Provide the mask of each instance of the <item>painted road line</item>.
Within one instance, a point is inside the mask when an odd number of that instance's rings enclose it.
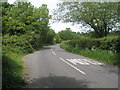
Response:
[[[81,59],[92,64],[98,65],[102,65],[102,63],[96,62],[95,61],[91,62],[92,61],[85,59]]]
[[[52,47],[51,50],[54,55],[55,55],[57,54],[53,51]]]
[[[76,62],[70,59],[65,59],[68,61],[74,64],[74,65],[78,64]]]
[[[82,60],[92,64],[97,65],[96,63],[92,62],[91,61],[86,59],[82,59]]]
[[[78,59],[70,59],[67,61],[73,62],[71,63],[75,63],[76,66],[78,62],[80,64],[82,65],[85,64],[76,60]]]
[[[79,72],[83,74],[87,74],[76,67],[66,61],[62,58],[59,59],[66,63],[70,66],[72,67]]]
[[[56,55],[53,51],[51,52],[55,55]]]
[[[82,65],[88,65],[90,64],[86,62],[81,59],[74,59],[76,62]]]
[[[83,65],[88,65],[90,64],[86,62],[81,59],[65,59],[68,61],[74,64],[75,65],[77,65],[77,63]]]

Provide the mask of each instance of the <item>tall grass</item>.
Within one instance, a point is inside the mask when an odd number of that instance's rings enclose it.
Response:
[[[120,61],[118,55],[119,57],[120,53],[116,53],[110,50],[103,50],[99,49],[91,50],[78,48],[74,48],[70,46],[65,44],[61,44],[60,47],[70,52],[84,56],[95,60],[99,60],[98,61],[106,63],[106,64],[117,65],[117,66],[120,65]]]
[[[2,88],[6,89],[4,88],[20,88],[25,84],[23,74],[24,67],[23,69],[23,63],[21,59],[22,59],[22,57],[26,54],[22,54],[11,52],[8,53],[3,55],[2,59],[4,60],[2,64],[3,64],[3,70],[2,77],[3,75],[2,82],[3,83]]]

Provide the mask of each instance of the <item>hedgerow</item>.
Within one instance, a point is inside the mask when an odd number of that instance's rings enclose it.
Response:
[[[50,17],[48,7],[47,9],[47,5],[44,4],[38,8],[34,7],[30,2],[21,2],[15,1],[15,3],[14,4],[10,4],[6,2],[3,2],[2,5],[2,45],[2,63],[3,71],[2,76],[4,77],[2,80],[2,87],[3,89],[14,88],[19,88],[23,87],[24,83],[24,79],[23,70],[24,72],[22,57],[27,54],[39,49],[44,45],[53,43],[53,39],[55,34],[54,32],[48,25]]]
[[[97,39],[90,38],[86,37],[82,37],[78,39],[72,40],[65,42],[64,43],[74,48],[77,47],[75,48],[79,47],[77,48],[89,49],[93,49],[91,50],[96,49],[111,50],[115,52],[120,52],[120,38],[117,36],[112,37],[108,36],[106,37],[105,37]]]

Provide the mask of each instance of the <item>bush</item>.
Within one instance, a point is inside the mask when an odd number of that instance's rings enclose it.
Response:
[[[12,49],[13,52],[17,52],[19,48],[19,52],[21,49],[21,51],[30,53],[31,52],[33,51],[32,45],[30,43],[27,39],[27,37],[23,35],[24,36],[19,36],[19,37],[15,35],[12,36],[7,35],[3,36],[2,45],[3,43],[3,51],[11,51]]]
[[[22,57],[27,53],[33,52],[34,49],[33,48],[29,40],[28,40],[29,38],[24,35],[20,36],[15,36],[17,35],[10,36],[7,34],[3,36],[2,41],[2,62],[3,70],[2,68],[3,74],[2,72],[3,77],[2,82],[3,85],[2,85],[4,89],[9,88],[19,88],[23,87],[23,86],[25,83],[23,76],[23,66]]]
[[[120,57],[120,53],[116,53],[110,50],[101,50],[103,49],[89,50],[88,48],[88,50],[80,48],[73,48],[65,44],[61,44],[60,47],[70,52],[81,55],[87,57],[88,57],[92,59],[97,60],[101,62],[105,62],[104,63],[113,65],[120,66],[120,62],[119,57]]]
[[[109,36],[107,37],[96,39],[84,37],[78,38],[80,39],[72,40],[65,42],[65,44],[70,46],[74,48],[75,47],[81,48],[84,49],[100,49],[107,50],[111,50],[115,52],[119,52],[120,50],[120,38],[118,38],[118,36],[111,37]]]
[[[117,36],[115,36],[113,37],[108,36],[103,38],[97,39],[99,42],[100,43],[98,47],[100,49],[104,49],[109,50],[107,49],[114,51],[115,52],[119,52],[119,50],[120,46],[119,48],[120,38]]]

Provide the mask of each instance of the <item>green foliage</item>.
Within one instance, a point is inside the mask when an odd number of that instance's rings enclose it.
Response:
[[[107,49],[112,50],[116,52],[120,52],[120,48],[119,50],[120,46],[119,48],[120,42],[120,38],[117,36],[112,37],[108,36],[103,38],[98,39],[94,40],[97,41],[99,43],[98,48],[103,49]],[[96,47],[97,47],[97,46],[96,45]]]
[[[115,36],[119,36],[120,34],[120,29],[118,32],[117,30],[115,31],[110,32],[107,36],[111,36],[111,37]]]
[[[21,50],[21,51],[30,53],[33,52],[33,48],[29,41],[28,40],[29,38],[28,37],[24,35],[20,36],[19,37],[15,35],[11,36],[10,36],[6,34],[7,35],[4,35],[2,39],[4,40],[2,41],[3,47],[3,52],[11,51],[12,49],[13,52],[17,52],[18,50],[17,49]]]
[[[74,48],[70,46],[65,44],[66,43],[62,43],[60,47],[70,52],[84,56],[92,59],[97,60],[101,62],[105,62],[104,63],[118,66],[120,65],[120,62],[119,57],[120,53],[116,53],[110,50],[102,50],[100,49],[92,50],[80,48],[78,47],[79,48]]]
[[[120,46],[119,48],[120,42],[120,38],[118,36],[110,37],[109,36],[107,37],[96,39],[84,37],[79,37],[79,39],[77,39],[71,40],[65,43],[66,44],[74,48],[80,48],[94,50],[94,49],[98,49],[111,50],[115,52],[120,52]]]
[[[36,50],[38,50],[44,45],[53,44],[53,40],[55,33],[53,30],[52,31],[48,25],[50,17],[49,14],[49,10],[47,9],[47,5],[44,4],[38,8],[36,8],[33,6],[32,6],[30,2],[17,2],[17,0],[14,4],[10,4],[6,2],[3,2],[2,7],[2,25],[3,23],[2,30],[3,35],[2,40],[2,47],[3,73],[3,88],[19,88],[23,87],[24,83],[23,72],[23,64],[22,59],[23,55],[28,54],[26,53],[31,53]]]
[[[3,43],[3,45],[6,44],[10,44],[14,46],[19,46],[23,48],[23,50],[30,52],[32,52],[32,49],[30,48],[39,49],[44,44],[53,44],[53,39],[55,34],[53,30],[50,29],[48,25],[50,17],[49,14],[49,10],[47,9],[47,5],[43,4],[41,7],[37,8],[33,7],[30,2],[16,2],[13,4],[11,4],[11,5],[5,2],[6,3],[3,3],[2,11],[3,15],[2,17],[3,27],[2,26],[3,32],[2,30],[3,35],[3,39],[5,39]],[[14,39],[12,42],[12,38]]]
[[[61,41],[60,35],[57,33],[54,38],[55,43],[60,43]]]
[[[112,32],[105,37],[101,38],[91,38],[90,34],[92,34],[88,32],[86,33],[80,33],[82,34],[78,33],[74,34],[74,38],[70,40],[68,40],[62,41],[61,46],[59,47],[63,48],[68,51],[76,54],[82,55],[86,57],[87,57],[103,62],[107,64],[118,65],[119,67],[120,63],[120,59],[119,61],[120,55],[120,42],[119,31],[115,32],[116,31]]]
[[[62,40],[70,40],[75,38],[76,33],[75,32],[71,32],[73,31],[69,28],[66,28],[66,30],[61,30],[63,31],[58,32],[59,35]]]
[[[2,31],[3,35],[6,34],[10,33],[8,34],[13,35],[20,35],[25,34],[28,29],[27,27],[28,27],[26,22],[29,20],[27,20],[27,16],[30,16],[31,16],[33,8],[30,3],[20,3],[19,1],[18,5],[11,5],[11,7],[6,8],[6,3],[5,6],[3,2],[3,6],[2,11],[4,13],[7,13],[2,17],[3,19],[2,18],[3,26],[2,30],[3,29]],[[7,10],[7,11],[4,10],[8,9]],[[29,15],[28,14],[29,11]]]
[[[14,88],[19,88],[23,87],[24,83],[25,85],[23,74],[23,69],[24,71],[23,67],[23,63],[21,59],[21,58],[24,56],[18,53],[17,54],[12,52],[9,53],[5,54],[3,54],[2,61],[3,59],[2,63],[3,67],[2,74],[3,78],[2,76],[2,87],[3,89]]]
[[[54,32],[50,30],[49,25],[48,27],[49,19],[51,18],[49,14],[49,10],[47,9],[47,5],[43,4],[42,6],[38,8],[33,8],[35,7],[30,4],[32,3],[24,2],[26,3],[20,2],[16,2],[12,5],[10,5],[6,3],[3,3],[2,12],[3,10],[3,15],[2,19],[3,25],[2,29],[3,29],[2,31],[3,35],[8,34],[11,36],[14,35],[20,36],[24,34],[26,35],[26,34],[28,35],[32,33],[34,33],[35,36],[37,36],[33,38],[37,40],[39,39],[41,43],[41,44],[45,43],[47,43],[47,41],[49,41],[48,43],[54,42],[48,40],[47,36],[50,36],[52,38],[55,36],[51,34],[54,34]],[[41,45],[39,45],[41,46],[43,45]]]
[[[47,43],[50,44],[54,44],[54,40],[55,34],[54,30],[50,29],[47,33],[46,38],[46,45]]]
[[[66,22],[73,22],[74,25],[75,23],[80,24],[80,23],[84,26],[90,27],[94,29],[94,33],[96,36],[97,37],[102,37],[107,35],[112,29],[116,27],[116,23],[120,22],[118,21],[119,19],[118,20],[119,9],[118,11],[119,2],[63,2],[58,4],[58,8],[54,11],[54,20]]]

